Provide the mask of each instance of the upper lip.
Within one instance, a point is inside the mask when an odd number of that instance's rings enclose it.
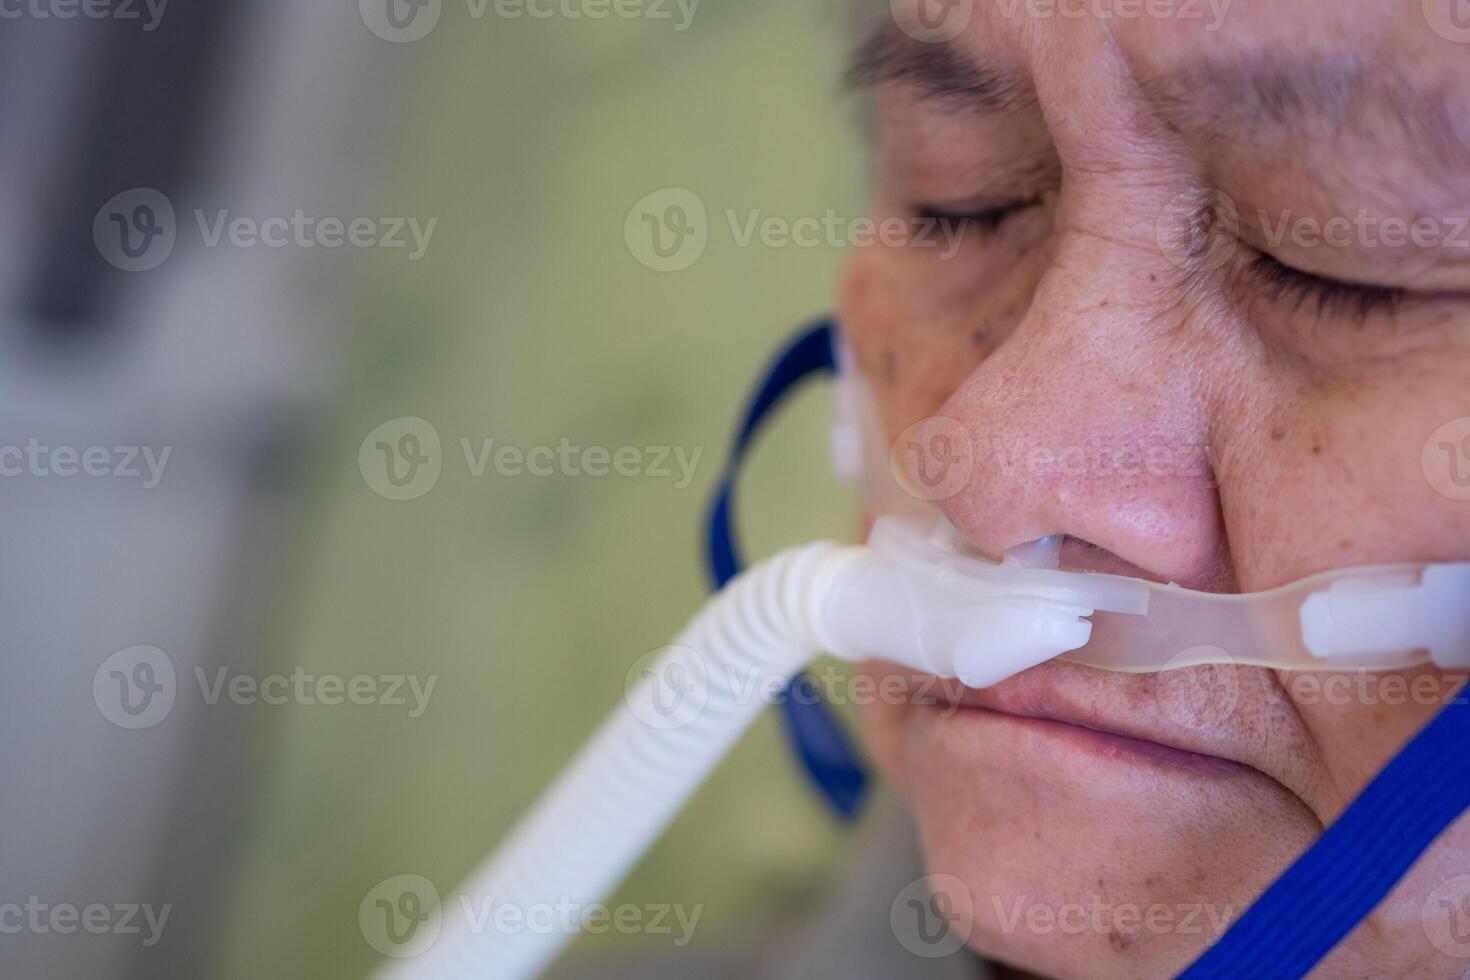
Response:
[[[911,705],[939,703],[941,710],[968,707],[1029,719],[1049,720],[1239,765],[1273,782],[1325,820],[1311,802],[1323,803],[1323,764],[1318,746],[1292,703],[1278,688],[1274,696],[1266,689],[1278,682],[1263,668],[1233,667],[1222,669],[1233,673],[1237,696],[1227,711],[1206,711],[1202,720],[1191,715],[1189,673],[1216,668],[1186,668],[1176,672],[1170,687],[1160,690],[1159,674],[1125,674],[1054,659],[1027,670],[988,689],[976,689],[919,674],[890,663],[875,667],[877,673],[907,677]]]
[[[1177,750],[1249,764],[1228,729],[1229,717],[1222,724],[1192,727],[1171,718],[1155,688],[1154,675],[1124,675],[1060,661],[1043,663],[990,688],[980,689],[938,684],[941,699],[954,707],[980,708],[1017,717],[1048,720],[1158,744]]]

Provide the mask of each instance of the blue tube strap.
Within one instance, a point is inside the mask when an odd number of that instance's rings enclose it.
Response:
[[[734,489],[742,462],[758,430],[792,390],[813,375],[832,375],[836,372],[835,327],[831,321],[822,321],[803,330],[776,356],[745,412],[707,518],[706,550],[708,570],[714,589],[720,589],[743,568],[734,526]],[[779,702],[788,737],[805,770],[834,810],[845,819],[856,817],[867,790],[867,774],[843,728],[823,700],[808,674],[796,677]]]
[[[1189,980],[1232,977],[1293,978],[1304,976],[1378,905],[1421,855],[1470,804],[1470,703],[1459,695],[1390,762],[1316,842],[1245,913],[1217,943],[1180,976]]]

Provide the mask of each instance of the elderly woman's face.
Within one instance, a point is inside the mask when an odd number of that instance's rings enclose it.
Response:
[[[948,517],[987,553],[1062,533],[1064,567],[1124,572],[1210,591],[1260,591],[1330,568],[1391,562],[1470,560],[1470,11],[1461,0],[1216,0],[911,0],[859,54],[855,75],[874,89],[878,108],[875,217],[968,219],[960,248],[925,247],[928,236],[855,250],[844,277],[840,315],[891,440],[924,418],[943,417],[942,453],[963,438],[969,477],[933,495]],[[1456,689],[1459,680],[1427,669],[1365,677],[1212,667],[1133,677],[1053,661],[955,705],[874,705],[863,719],[873,753],[915,808],[931,872],[959,879],[973,909],[972,946],[1019,967],[1062,976],[1154,976],[1183,967],[1300,852]],[[1459,974],[1467,964],[1434,943],[1435,887],[1470,870],[1470,832],[1455,828],[1327,963],[1329,975]]]

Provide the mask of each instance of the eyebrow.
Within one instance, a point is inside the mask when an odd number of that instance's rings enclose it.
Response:
[[[863,40],[852,53],[845,75],[847,87],[859,90],[895,83],[911,86],[923,97],[942,103],[947,108],[969,111],[997,112],[1035,98],[1030,85],[1018,74],[980,63],[948,43],[922,42],[894,29],[890,23],[882,23]]]
[[[1145,98],[1163,120],[1183,132],[1203,132],[1250,143],[1250,130],[1265,125],[1284,128],[1306,124],[1329,127],[1333,136],[1343,129],[1381,144],[1387,139],[1414,146],[1419,164],[1437,163],[1447,171],[1470,169],[1470,126],[1465,125],[1465,109],[1456,110],[1450,90],[1415,80],[1398,71],[1366,67],[1350,58],[1275,58],[1267,54],[1247,58],[1209,59],[1176,72],[1139,83]],[[1464,194],[1466,175],[1457,173],[1458,193]]]
[[[1281,63],[1263,56],[1248,59],[1206,60],[1169,74],[1143,80],[1139,85],[1147,101],[1168,118],[1179,123],[1218,123],[1222,117],[1247,116],[1254,120],[1287,125],[1308,116],[1342,117],[1362,80],[1361,68],[1341,63],[1317,62]]]
[[[1141,94],[1158,117],[1176,131],[1249,144],[1260,136],[1261,127],[1290,128],[1306,124],[1330,127],[1330,137],[1345,129],[1365,139],[1414,146],[1416,163],[1451,195],[1464,196],[1470,157],[1470,114],[1453,104],[1457,95],[1445,87],[1436,88],[1394,71],[1367,68],[1350,58],[1311,58],[1265,53],[1247,57],[1211,58],[1139,83]],[[890,84],[905,85],[946,111],[991,114],[1036,101],[1030,82],[1015,71],[984,63],[950,43],[921,42],[883,23],[855,48],[846,73],[847,86],[859,90]]]

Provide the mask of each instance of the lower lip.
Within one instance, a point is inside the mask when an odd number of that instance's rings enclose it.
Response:
[[[1214,756],[1200,754],[1150,741],[1056,720],[1010,714],[975,706],[946,705],[931,706],[930,711],[938,713],[938,721],[969,725],[1014,724],[1056,740],[1072,750],[1092,756],[1201,774],[1233,775],[1243,768],[1237,763]]]

